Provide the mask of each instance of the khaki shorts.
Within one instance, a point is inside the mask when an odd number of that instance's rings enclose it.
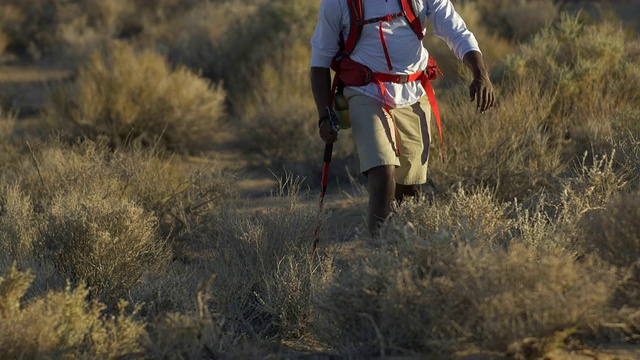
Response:
[[[431,110],[427,97],[423,96],[418,102],[412,105],[390,109],[391,119],[381,103],[377,100],[345,87],[344,93],[349,102],[349,116],[352,128],[352,136],[359,156],[361,173],[365,173],[372,168],[385,165],[396,165],[395,176],[396,183],[406,185],[414,185],[426,183],[430,140],[430,123]]]

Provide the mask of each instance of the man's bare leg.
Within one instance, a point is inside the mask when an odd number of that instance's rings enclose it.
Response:
[[[394,177],[395,169],[394,165],[387,165],[385,166],[379,166],[371,169],[367,172],[368,180],[369,201],[368,210],[368,226],[372,236],[377,235],[379,228],[389,215],[391,211],[396,185]]]
[[[411,197],[412,198],[417,196],[418,192],[418,186],[416,185],[408,185],[396,184],[395,189],[395,199],[398,204],[402,203],[403,202],[405,198]]]

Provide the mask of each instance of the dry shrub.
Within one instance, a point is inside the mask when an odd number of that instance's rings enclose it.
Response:
[[[120,313],[116,316],[102,316],[105,306],[101,303],[87,301],[89,291],[83,285],[73,289],[69,287],[63,291],[50,291],[45,295],[27,302],[20,301],[33,281],[33,276],[28,272],[20,272],[13,268],[4,277],[0,277],[0,358],[56,358],[89,357],[110,358],[138,354],[142,351],[146,335],[144,324],[134,320],[133,316],[125,313],[126,302],[120,304]]]
[[[618,303],[640,307],[640,194],[635,193],[616,197],[612,200],[602,209],[591,211],[582,219],[581,226],[583,233],[582,241],[579,245],[586,252],[595,254],[609,263],[621,269],[622,279],[619,289]]]
[[[614,168],[614,155],[597,157],[592,161],[587,161],[588,157],[586,153],[573,171],[576,176],[563,178],[561,187],[552,191],[541,192],[526,201],[520,202],[516,201],[513,213],[514,221],[511,233],[518,237],[518,241],[533,247],[568,252],[578,258],[585,256],[584,247],[580,245],[583,241],[583,223],[585,215],[594,210],[600,209],[616,197],[626,192],[629,188],[625,171]]]
[[[442,188],[449,188],[461,181],[466,186],[482,185],[491,187],[499,198],[509,201],[516,197],[526,197],[538,189],[555,185],[554,177],[558,177],[564,167],[561,157],[562,144],[554,139],[560,135],[549,132],[545,125],[550,115],[554,95],[543,92],[530,82],[521,82],[513,87],[512,91],[503,95],[499,107],[484,115],[478,114],[474,106],[468,103],[468,91],[464,88],[444,94],[440,98],[446,137],[445,141],[447,160],[446,164],[436,161],[432,163],[433,180]]]
[[[181,302],[172,296],[170,302],[157,298],[172,292],[167,287],[176,285],[183,276],[172,276],[167,266],[169,254],[167,239],[189,239],[191,233],[215,214],[231,193],[228,176],[214,165],[204,167],[177,163],[177,159],[163,160],[148,151],[111,152],[103,146],[88,142],[74,146],[64,146],[55,140],[34,150],[29,161],[24,163],[13,183],[18,185],[3,190],[2,201],[3,211],[0,215],[0,225],[4,231],[0,237],[2,246],[13,259],[30,266],[35,258],[54,262],[60,275],[71,278],[75,282],[85,281],[91,286],[94,294],[112,298],[128,293],[151,304],[148,311],[164,310],[163,304]],[[168,276],[167,280],[155,283],[162,276]]]
[[[636,105],[640,99],[640,67],[632,60],[638,55],[634,41],[627,41],[625,33],[620,24],[613,22],[585,24],[577,17],[564,14],[558,22],[544,29],[507,61],[506,72],[508,77],[530,82],[535,79],[536,86],[546,93],[554,94],[547,126],[551,132],[557,134],[564,133],[568,156],[574,156],[595,147],[596,153],[601,151],[607,137],[615,136],[616,131],[630,131],[638,133]]]
[[[244,96],[247,88],[260,90],[261,84],[260,74],[264,65],[275,66],[279,71],[289,74],[289,78],[300,76],[295,72],[291,73],[288,69],[278,62],[282,58],[272,59],[285,50],[293,49],[302,44],[308,53],[308,42],[313,33],[319,7],[319,3],[293,0],[277,0],[265,2],[254,11],[257,16],[242,17],[235,25],[228,28],[225,37],[225,41],[218,50],[223,56],[216,57],[214,74],[216,79],[223,79],[235,111],[242,112],[241,107],[249,102]],[[308,72],[308,55],[303,59]],[[296,60],[303,60],[301,56]]]
[[[165,244],[159,239],[156,229],[157,219],[130,201],[96,189],[88,193],[72,192],[55,196],[49,208],[42,214],[45,224],[42,233],[43,249],[37,249],[45,259],[51,259],[62,274],[74,283],[86,282],[90,287],[93,294],[101,298],[114,299],[123,295],[140,281],[145,272],[153,273],[165,266],[169,256]]]
[[[196,315],[188,315],[177,313],[171,313],[158,320],[154,327],[152,338],[151,352],[154,358],[161,359],[171,358],[186,359],[201,358],[205,356],[215,356],[220,350],[220,344],[223,339],[223,335],[219,327],[220,323],[210,316],[204,317],[200,317]]]
[[[29,192],[37,208],[45,207],[55,195],[76,192],[87,194],[98,190],[115,198],[126,198],[141,206],[148,212],[158,218],[158,224],[163,238],[172,234],[176,236],[193,230],[223,204],[235,197],[231,184],[235,175],[219,167],[218,162],[191,164],[175,157],[166,159],[161,152],[146,150],[127,150],[112,152],[103,145],[88,141],[74,146],[62,145],[58,140],[53,140],[36,151],[29,162],[19,171],[19,181],[24,189]]]
[[[521,46],[517,54],[508,59],[501,82],[498,106],[489,113],[480,116],[468,102],[468,95],[463,87],[440,95],[449,161],[445,166],[437,162],[433,162],[434,178],[443,188],[449,188],[462,179],[465,185],[482,184],[494,188],[499,198],[509,200],[515,197],[525,199],[542,189],[561,190],[561,178],[571,174],[570,164],[589,150],[590,155],[608,153],[612,150],[611,140],[621,133],[638,134],[636,104],[640,99],[640,68],[632,62],[636,49],[630,42],[625,42],[624,32],[616,25],[605,23],[585,25],[574,17],[564,15],[561,20]]]
[[[160,221],[160,229],[163,237],[171,236],[177,239],[186,239],[201,226],[217,214],[217,209],[226,204],[234,201],[238,195],[232,185],[236,178],[235,174],[225,169],[216,161],[208,161],[198,164],[191,164],[187,161],[174,157],[166,159],[160,154],[152,152],[133,153],[123,158],[126,168],[126,184],[122,184],[127,195],[143,206],[148,211],[157,216]]]
[[[79,0],[62,2],[51,0],[38,0],[35,4],[17,0],[6,0],[0,8],[0,20],[4,18],[10,21],[0,21],[0,30],[4,30],[9,39],[8,50],[17,55],[34,59],[45,57],[55,57],[64,58],[64,62],[73,62],[85,56],[93,49],[118,36],[122,35],[135,19],[136,10],[130,2],[124,1]]]
[[[482,238],[483,242],[478,242],[477,246],[491,248],[498,246],[509,235],[508,233],[514,225],[508,214],[510,203],[499,203],[487,188],[467,191],[460,187],[448,200],[435,202],[428,212],[424,210],[424,199],[416,201],[409,201],[398,209],[394,216],[408,223],[416,233],[426,236],[432,233],[440,231],[446,232],[454,241],[461,242],[476,238]]]
[[[414,203],[414,209],[388,221],[379,240],[383,244],[398,244],[388,248],[384,245],[380,251],[356,264],[350,270],[338,274],[334,283],[328,285],[317,297],[316,332],[330,344],[355,357],[458,350],[471,345],[505,352],[510,345],[529,337],[539,338],[544,346],[545,338],[557,333],[570,334],[573,330],[595,324],[601,319],[615,283],[615,277],[606,267],[590,260],[576,262],[571,252],[525,245],[515,231],[516,225],[504,216],[504,209],[494,203],[486,193],[470,195],[459,194],[449,209],[468,209],[450,215],[458,218],[435,224],[428,216],[435,216],[441,205],[428,206],[424,200],[421,204],[423,214],[417,214],[419,207]],[[494,228],[504,227],[503,236],[510,235],[500,246],[491,246],[493,235],[482,228],[486,222],[495,223]],[[472,218],[488,220],[465,222]]]
[[[164,315],[156,320],[152,327],[149,345],[149,352],[157,359],[176,358],[187,359],[207,357],[216,357],[229,352],[237,353],[243,345],[242,340],[242,335],[236,332],[225,319],[223,315],[216,313],[212,314],[209,308],[212,301],[210,285],[214,278],[210,277],[208,281],[199,287],[195,312],[179,313],[172,312]]]
[[[611,148],[615,149],[615,159],[616,163],[627,175],[631,188],[636,190],[640,189],[640,135],[639,135],[629,132],[625,133],[618,133],[616,137],[608,139],[609,145]]]
[[[81,67],[74,85],[60,88],[53,102],[51,117],[55,123],[66,128],[70,123],[76,136],[82,135],[92,139],[105,137],[113,147],[132,143],[146,145],[164,146],[172,150],[194,152],[211,145],[220,129],[219,119],[224,115],[225,92],[219,86],[215,86],[182,67],[172,70],[167,62],[161,55],[148,51],[137,53],[131,46],[124,43],[114,43],[104,50],[94,52],[85,65]]]
[[[5,0],[0,6],[0,32],[6,32],[8,39],[8,51],[17,55],[33,59],[46,58],[54,58],[57,62],[72,65],[83,58],[96,48],[115,39],[124,39],[154,47],[158,41],[162,47],[168,38],[171,45],[176,44],[176,33],[181,33],[188,29],[174,27],[182,21],[177,19],[186,19],[194,14],[194,9],[213,8],[221,6],[219,0],[203,6],[202,1],[166,0],[151,1],[147,0],[128,1],[124,0],[75,0],[71,1],[37,0],[26,2],[19,0]],[[219,23],[226,20],[225,14],[219,14],[212,23]],[[236,6],[239,10],[248,6],[254,6],[257,1],[243,2],[243,7]]]
[[[221,49],[227,42],[232,29],[236,30],[249,19],[254,20],[257,6],[248,2],[239,3],[232,1],[222,1],[201,3],[193,7],[180,16],[169,18],[167,23],[159,24],[157,39],[152,38],[141,40],[154,44],[161,49],[166,48],[168,58],[174,63],[183,64],[196,71],[201,72],[203,76],[215,79],[228,78],[241,71],[238,67],[224,69],[233,72],[225,74],[218,68],[218,64],[225,62],[226,53]]]
[[[518,41],[524,40],[534,35],[551,23],[559,16],[559,6],[553,0],[533,1],[520,0],[513,2],[509,2],[507,6],[499,10],[497,14],[508,26],[507,33],[511,39]]]
[[[242,331],[264,338],[276,336],[302,336],[308,329],[312,308],[310,299],[317,283],[326,274],[330,261],[325,256],[311,255],[311,249],[315,228],[319,221],[317,210],[303,205],[299,194],[299,180],[289,180],[282,185],[280,193],[269,201],[267,211],[251,216],[241,215],[238,210],[225,211],[213,224],[211,231],[203,239],[206,251],[196,250],[206,262],[206,268],[216,276],[212,289],[213,308],[237,322]]]

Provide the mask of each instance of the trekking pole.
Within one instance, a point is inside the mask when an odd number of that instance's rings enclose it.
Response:
[[[318,223],[314,234],[314,238],[312,251],[315,253],[316,252],[319,239],[319,232],[321,225],[321,218],[323,209],[324,199],[326,192],[328,183],[328,179],[329,167],[332,157],[333,143],[325,143],[323,171],[322,173],[321,186],[320,200],[319,207],[319,214]],[[328,107],[331,125],[333,130],[337,132],[339,128],[337,116],[332,108]]]

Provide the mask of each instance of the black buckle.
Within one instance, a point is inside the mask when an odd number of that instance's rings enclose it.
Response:
[[[402,84],[407,83],[409,79],[409,75],[405,75],[407,74],[403,75],[398,75],[398,83]]]

